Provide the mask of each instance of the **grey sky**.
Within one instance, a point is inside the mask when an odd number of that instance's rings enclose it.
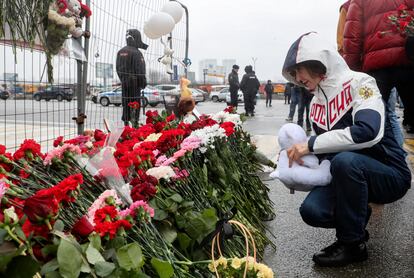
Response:
[[[333,43],[336,44],[336,31],[340,5],[346,0],[216,0],[180,0],[189,8],[190,16],[190,57],[193,63],[192,70],[198,72],[198,61],[207,58],[217,58],[219,61],[224,58],[235,58],[243,70],[246,64],[253,64],[251,57],[257,57],[256,66],[256,73],[261,80],[269,79],[276,80],[282,79],[281,70],[288,48],[300,35],[309,31],[316,31]]]

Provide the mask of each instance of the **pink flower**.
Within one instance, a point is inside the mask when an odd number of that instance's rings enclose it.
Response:
[[[136,213],[140,211],[138,210],[141,208],[143,208],[144,211],[149,214],[150,217],[153,217],[154,215],[154,209],[149,206],[145,201],[140,200],[135,202],[130,206],[131,215],[130,213],[130,215],[135,218],[136,217]]]
[[[202,140],[200,138],[196,137],[186,137],[181,144],[181,149],[189,151],[191,151],[200,147],[201,143]]]
[[[169,158],[162,163],[161,166],[168,166],[176,161],[176,158],[172,157]]]
[[[167,159],[167,157],[165,155],[161,155],[161,156],[157,158],[155,165],[156,167],[157,165],[157,167],[162,165]]]
[[[185,155],[187,151],[188,150],[182,149],[178,150],[178,151],[174,153],[173,157],[176,159],[177,159]]]
[[[67,152],[79,155],[81,154],[81,150],[80,147],[72,144],[64,144],[63,146],[59,146],[56,148],[47,153],[47,154],[43,162],[44,165],[51,165],[54,158],[55,159],[63,159],[66,152]]]
[[[130,208],[127,208],[119,212],[119,214],[122,218],[126,218],[127,216],[131,215],[132,212]]]
[[[6,183],[2,181],[0,181],[0,200],[1,200],[6,192],[7,188]]]

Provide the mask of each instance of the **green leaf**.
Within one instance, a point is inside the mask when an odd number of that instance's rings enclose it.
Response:
[[[3,244],[5,236],[8,234],[6,230],[4,229],[0,229],[0,245]]]
[[[217,217],[216,212],[214,208],[208,208],[210,209],[205,209],[202,213],[202,217],[206,224],[207,232],[208,233],[215,229],[218,218]]]
[[[6,267],[9,263],[14,257],[19,255],[21,250],[18,250],[13,243],[7,241],[0,245],[0,271],[1,271],[6,268]]]
[[[41,274],[44,275],[47,273],[52,272],[58,269],[59,268],[59,264],[56,258],[54,258],[54,259],[48,262],[42,266],[41,270]]]
[[[58,231],[63,232],[64,228],[64,224],[63,221],[59,220],[57,220],[54,225],[53,228],[54,230]]]
[[[57,252],[58,246],[59,245],[51,244],[49,245],[47,245],[41,249],[42,254],[46,257],[46,256],[51,255],[54,257],[55,257]]]
[[[89,238],[90,243],[95,249],[100,250],[101,246],[101,238],[98,234],[94,233],[92,233],[91,235],[90,233],[88,240]]]
[[[153,219],[156,220],[160,221],[166,219],[168,217],[168,213],[163,210],[159,209],[155,209],[154,211],[154,215]]]
[[[104,277],[109,275],[113,272],[115,268],[115,264],[109,262],[101,261],[102,262],[97,262],[95,265],[96,274],[99,276]]]
[[[182,196],[177,193],[173,195],[169,197],[169,198],[178,203],[181,203],[183,200]]]
[[[177,238],[181,249],[185,251],[190,245],[191,241],[191,239],[187,234],[183,233],[178,233]]]
[[[76,247],[67,240],[62,238],[58,248],[57,255],[57,259],[59,263],[59,270],[61,275],[65,278],[77,278],[80,274],[82,263],[82,255]]]
[[[59,278],[63,277],[56,271],[52,271],[54,272],[50,272],[45,275],[45,278]]]
[[[176,215],[175,213],[175,219],[177,226],[179,229],[183,229],[187,224],[187,218],[182,215],[177,213]]]
[[[85,273],[89,273],[91,272],[91,268],[89,264],[86,260],[82,260],[82,264],[80,270],[81,272]]]
[[[25,234],[20,226],[15,226],[15,229],[14,230],[17,236],[24,241],[28,240],[27,239]]]
[[[144,262],[144,257],[143,259],[142,251],[138,243],[134,242],[124,246],[117,250],[117,256],[119,265],[123,268],[129,271],[129,270],[134,269],[138,269],[142,267]]]
[[[20,256],[13,258],[13,259],[9,264],[7,268],[7,270],[4,277],[23,278],[29,277],[33,277],[40,269],[40,267],[39,263],[34,260],[31,256]]]
[[[154,268],[160,277],[161,278],[169,278],[173,276],[174,274],[174,270],[170,263],[165,261],[160,260],[156,258],[152,258],[151,260],[151,264]]]
[[[93,264],[93,265],[99,262],[105,261],[104,259],[98,250],[96,249],[90,244],[87,249],[86,252],[86,257],[89,263]]]
[[[201,217],[195,217],[197,218],[190,219],[186,228],[185,229],[187,233],[192,239],[196,240],[200,238],[203,233],[203,232],[205,229],[206,225]]]
[[[167,242],[171,243],[174,242],[177,237],[177,233],[175,229],[166,225],[164,225],[160,228],[160,232],[161,234]]]

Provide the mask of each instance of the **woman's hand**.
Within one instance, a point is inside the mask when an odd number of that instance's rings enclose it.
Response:
[[[291,167],[294,161],[301,165],[303,164],[303,160],[300,158],[303,156],[310,153],[309,149],[308,148],[308,144],[306,143],[302,143],[300,144],[295,144],[290,148],[287,150],[287,154],[289,159],[289,167]]]

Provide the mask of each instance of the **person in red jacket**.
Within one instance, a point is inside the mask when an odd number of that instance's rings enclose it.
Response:
[[[351,0],[348,10],[344,29],[343,48],[343,56],[349,66],[352,70],[365,72],[374,77],[376,81],[385,102],[387,102],[392,88],[396,87],[405,106],[403,124],[406,126],[407,132],[414,132],[414,91],[412,87],[412,79],[414,76],[414,65],[407,57],[405,50],[405,46],[406,38],[398,33],[389,32],[382,37],[380,33],[391,29],[391,24],[388,15],[393,12],[397,13],[398,8],[403,4],[407,5],[411,10],[414,6],[414,0]]]

